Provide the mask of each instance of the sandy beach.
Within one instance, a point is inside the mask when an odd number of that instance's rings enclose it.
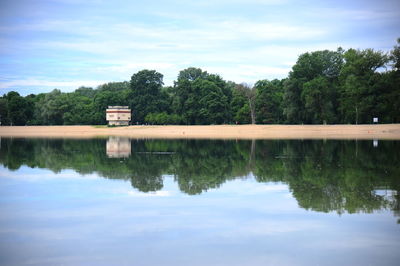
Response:
[[[0,126],[0,137],[33,137],[78,138],[85,138],[115,136],[120,136],[134,138],[172,138],[176,139],[183,138],[236,139],[400,139],[400,124],[383,124],[379,125],[222,125],[200,126],[140,126],[118,127],[113,128],[93,126]]]

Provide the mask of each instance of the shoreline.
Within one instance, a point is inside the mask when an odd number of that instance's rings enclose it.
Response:
[[[146,126],[108,127],[86,126],[0,126],[0,137],[42,138],[87,138],[116,136],[141,139],[159,138],[168,139],[377,139],[400,140],[400,124],[377,124],[375,125],[207,125],[205,126],[201,125],[185,126],[187,125]]]

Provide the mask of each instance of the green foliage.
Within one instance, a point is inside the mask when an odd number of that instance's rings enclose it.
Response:
[[[340,47],[337,51],[331,51],[325,50],[302,54],[299,58],[289,74],[289,79],[285,82],[284,113],[287,118],[287,122],[292,123],[313,123],[332,122],[327,120],[333,117],[332,113],[336,115],[336,86],[343,63],[343,51]],[[327,112],[316,117],[312,110]],[[306,91],[304,86],[307,82]],[[324,103],[317,98],[323,99]],[[322,85],[317,83],[323,81]],[[315,89],[319,92],[314,92]]]
[[[0,97],[0,125],[9,125],[8,113],[7,100],[6,98]]]
[[[157,113],[165,109],[168,102],[162,96],[166,97],[166,93],[162,94],[161,90],[163,83],[163,75],[159,73],[154,70],[142,70],[132,76],[130,83],[131,93],[129,97],[131,106],[133,111],[133,122],[144,123],[146,115],[153,113]]]
[[[183,123],[188,124],[219,124],[231,122],[230,100],[231,102],[232,94],[227,84],[222,78],[217,75],[209,74],[197,68],[189,68],[180,72],[177,81],[171,93],[173,98],[172,106],[173,112],[182,117]]]
[[[163,113],[151,113],[147,115],[146,114],[145,121],[146,123],[154,125],[162,125],[175,124],[179,124],[181,123],[181,119],[178,115],[174,114],[168,114],[165,112],[161,112]]]
[[[120,105],[128,105],[129,100],[130,90],[125,89],[117,93],[107,90],[101,90],[96,93],[93,100],[93,106],[94,110],[93,119],[94,124],[104,124],[106,123],[105,114],[105,110],[109,107],[107,106]]]
[[[28,118],[27,110],[28,104],[27,100],[16,92],[9,92],[5,97],[7,101],[7,116],[6,116],[10,125],[25,125]]]
[[[390,61],[387,55],[381,52],[377,52],[371,49],[361,50],[349,49],[344,55],[345,63],[340,73],[340,82],[341,88],[340,107],[339,107],[342,117],[344,123],[370,123],[373,117],[377,116],[379,112],[375,107],[378,105],[378,98],[379,91],[377,87],[381,78],[381,74],[376,71],[385,66]]]
[[[117,92],[130,89],[130,83],[126,81],[122,81],[124,82],[111,82],[98,86],[97,91],[106,91]]]
[[[257,123],[266,124],[278,124],[284,121],[282,106],[284,91],[283,85],[283,81],[282,81],[276,79],[271,81],[265,80],[258,81],[255,85],[257,95],[256,100],[256,118]]]
[[[251,115],[249,105],[249,100],[247,96],[246,90],[241,86],[239,86],[235,84],[233,84],[232,93],[233,95],[231,103],[231,108],[234,122],[240,124],[247,124],[251,123]]]
[[[307,118],[307,122],[314,124],[324,124],[331,123],[335,122],[335,113],[333,101],[334,97],[333,94],[335,93],[334,88],[329,82],[327,78],[321,76],[311,80],[303,84],[303,90],[301,96],[305,106],[305,115]]]
[[[94,88],[88,87],[81,87],[75,90],[75,94],[80,94],[78,95],[84,96],[89,98],[93,98],[96,92],[96,91],[92,89]]]

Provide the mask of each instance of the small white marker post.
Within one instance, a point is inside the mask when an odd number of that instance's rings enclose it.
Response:
[[[373,140],[373,147],[378,147],[378,140]]]
[[[376,117],[373,118],[373,123],[378,123],[378,118]]]

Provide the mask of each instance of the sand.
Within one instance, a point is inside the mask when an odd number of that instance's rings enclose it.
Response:
[[[106,127],[84,126],[0,126],[0,137],[33,137],[76,138],[85,138],[115,136],[120,136],[134,138],[173,138],[177,139],[184,138],[234,139],[387,139],[400,140],[400,124],[379,124],[375,125],[222,125],[200,126],[135,126],[110,128]]]

